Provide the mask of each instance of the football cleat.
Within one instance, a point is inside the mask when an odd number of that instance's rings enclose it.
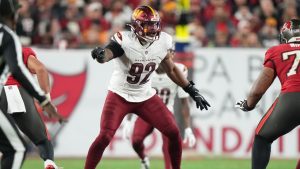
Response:
[[[48,165],[44,168],[47,169],[59,169],[54,167],[56,166],[51,165]]]
[[[45,169],[63,169],[61,168],[56,166],[56,164],[51,160],[46,160],[44,163]]]
[[[141,169],[150,169],[150,161],[148,157],[146,157],[142,160],[141,161]]]
[[[51,165],[48,165],[44,168],[47,169],[63,169],[63,167],[59,167]]]

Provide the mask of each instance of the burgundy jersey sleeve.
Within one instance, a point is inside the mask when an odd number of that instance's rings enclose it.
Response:
[[[265,54],[265,58],[264,63],[263,62],[264,67],[268,67],[274,69],[275,69],[275,66],[273,58],[274,52],[273,48],[270,48],[270,50],[269,48]]]
[[[27,47],[23,47],[22,50],[24,64],[28,67],[27,62],[30,55],[34,56],[36,59],[36,54],[31,48]]]

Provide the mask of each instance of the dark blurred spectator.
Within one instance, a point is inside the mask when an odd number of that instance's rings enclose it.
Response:
[[[82,0],[60,0],[60,4],[63,6],[75,5],[77,8],[83,8],[83,7],[85,4],[86,3]]]
[[[272,18],[272,17],[276,18],[278,14],[276,9],[272,1],[273,0],[260,0],[261,18],[262,17],[261,19]]]
[[[256,33],[251,32],[247,37],[244,47],[257,48],[258,48],[262,47],[261,42],[260,43],[259,38]]]
[[[32,43],[39,46],[48,47],[52,47],[53,45],[54,40],[53,36],[57,34],[59,30],[59,26],[58,22],[59,12],[56,11],[61,11],[61,9],[55,0],[48,0],[46,1],[42,0],[38,0],[35,2],[36,7],[32,14],[35,24],[36,22],[35,29],[36,29],[35,34],[33,38],[33,42]]]
[[[203,18],[204,16],[204,24],[208,23],[211,20],[215,17],[215,12],[216,14],[215,10],[218,9],[222,8],[225,13],[230,15],[232,12],[231,7],[227,2],[226,4],[226,0],[209,0],[209,3],[207,5],[204,9]],[[226,16],[229,17],[231,16]]]
[[[141,2],[139,1],[141,0],[127,0],[127,3],[131,9],[134,9],[139,6]]]
[[[282,12],[281,17],[279,21],[280,21],[279,24],[281,25],[288,21],[289,20],[296,18],[298,18],[298,12],[296,11],[300,10],[298,5],[297,4],[295,0],[286,0],[281,4],[280,9]]]
[[[54,44],[60,48],[78,48],[80,45],[80,36],[78,36],[80,33],[79,19],[80,15],[79,10],[75,2],[73,3],[68,4],[67,9],[66,7],[64,18],[63,18],[59,21],[60,25],[60,33],[58,34],[56,34],[55,39],[56,44]]]
[[[101,26],[99,21],[98,20],[94,20],[91,24],[91,25],[88,29],[83,32],[83,43],[85,47],[103,46],[107,43],[108,39],[108,32],[106,30],[102,29],[102,26]]]
[[[250,4],[246,2],[248,1],[246,0],[232,0],[234,1],[233,4],[232,10],[234,13],[238,11],[238,10],[241,6],[245,6],[246,4],[246,6]]]
[[[215,33],[215,35],[213,41],[210,42],[209,46],[214,47],[229,47],[230,34],[228,29],[227,27],[224,27],[217,29]]]
[[[273,18],[267,18],[264,25],[261,29],[259,33],[260,38],[262,42],[263,46],[267,47],[271,47],[279,44],[278,33],[279,33],[277,29],[277,21]]]
[[[230,41],[231,46],[236,47],[246,47],[247,45],[247,39],[248,37],[251,33],[252,32],[251,25],[250,21],[246,20],[243,20],[239,22],[237,26],[237,30],[233,36]]]
[[[48,47],[71,48],[90,47],[105,44],[110,36],[117,31],[121,31],[125,29],[124,25],[130,22],[130,18],[132,10],[139,5],[149,5],[158,10],[160,13],[163,31],[167,32],[174,36],[175,29],[178,24],[182,22],[183,14],[177,0],[153,0],[149,1],[127,0],[19,0],[22,6],[19,19],[17,23],[17,32],[21,39],[23,45],[35,45],[41,47]],[[299,18],[300,4],[300,0],[190,0],[190,9],[184,13],[187,19],[183,22],[189,24],[191,46],[198,47],[208,46],[249,47],[268,47],[278,43],[277,37],[279,28],[284,22],[293,18]]]
[[[190,1],[191,5],[190,13],[190,17],[193,23],[194,20],[198,20],[202,25],[204,23],[203,10],[204,3],[203,0],[192,0]]]
[[[207,46],[208,43],[208,39],[206,35],[206,31],[202,24],[195,19],[196,20],[189,25],[190,35],[190,43],[191,47],[195,47],[195,48]]]
[[[177,10],[177,5],[175,1],[171,0],[165,3],[164,3],[162,7],[160,17],[161,15],[161,24],[163,28],[169,28],[174,29],[177,23],[179,16],[178,18],[179,12]]]
[[[250,21],[253,17],[253,16],[248,6],[244,5],[241,5],[241,7],[240,5],[234,15],[235,20],[236,18],[237,23],[242,20],[246,20]]]
[[[22,44],[26,46],[30,45],[32,43],[32,39],[31,39],[34,35],[34,28],[35,22],[32,17],[31,10],[30,6],[31,6],[30,2],[27,0],[20,0],[19,2],[22,6],[20,10],[19,11],[19,16],[17,24],[16,30],[20,38]]]
[[[131,19],[132,9],[126,4],[125,4],[124,0],[112,0],[111,7],[110,9],[104,16],[107,21],[110,21],[111,35],[118,31],[124,30],[125,24],[130,23]]]
[[[102,4],[99,2],[92,2],[85,7],[84,11],[84,16],[80,21],[80,27],[82,32],[86,31],[92,24],[92,22],[97,21],[99,21],[99,23],[104,31],[109,29],[109,24],[103,16],[102,8]]]
[[[261,6],[258,6],[255,10],[255,11],[259,17],[259,18],[261,22],[261,27],[263,26],[266,19],[272,18],[276,20],[278,17],[278,12],[273,3],[272,0],[261,0],[259,1],[260,5]]]
[[[231,20],[230,20],[228,11],[226,11],[223,7],[219,6],[220,7],[216,7],[214,11],[214,16],[207,24],[206,29],[208,38],[213,39],[215,38],[215,34],[217,31],[221,31],[226,30],[228,31],[228,35],[230,36],[234,33],[235,29],[235,28]]]

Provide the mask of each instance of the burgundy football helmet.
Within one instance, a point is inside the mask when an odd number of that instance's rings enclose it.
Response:
[[[157,11],[152,8],[153,7],[147,6],[138,6],[133,12],[133,13],[131,17],[131,30],[136,34],[138,38],[145,40],[147,42],[151,43],[154,41],[159,39],[160,34],[161,30],[160,21],[160,17]]]
[[[282,27],[280,31],[280,42],[283,43],[300,42],[300,20],[298,19],[293,19],[291,20],[286,22]]]

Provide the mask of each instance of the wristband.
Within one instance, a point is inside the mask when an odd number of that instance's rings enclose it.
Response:
[[[48,100],[51,101],[51,97],[50,93],[46,93],[46,95],[45,95]]]
[[[46,96],[46,99],[42,102],[40,104],[41,107],[44,107],[51,102],[50,101]]]

